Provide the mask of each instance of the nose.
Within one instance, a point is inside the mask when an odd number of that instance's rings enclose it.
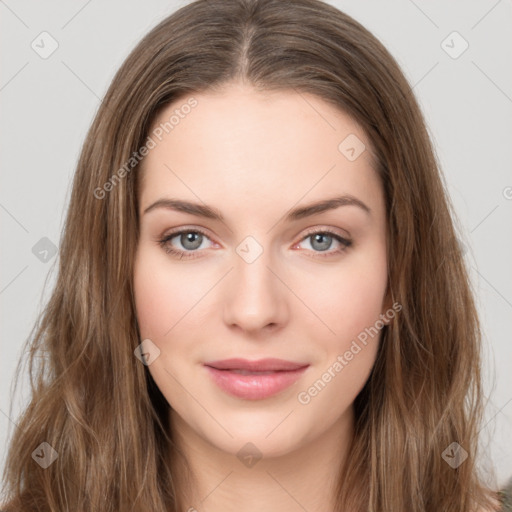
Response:
[[[278,274],[269,256],[265,251],[254,261],[249,263],[234,253],[234,266],[225,285],[225,297],[223,301],[224,307],[223,311],[225,324],[231,329],[235,328],[253,334],[263,330],[276,330],[283,327],[288,320],[289,306],[286,296],[286,288],[277,276]]]

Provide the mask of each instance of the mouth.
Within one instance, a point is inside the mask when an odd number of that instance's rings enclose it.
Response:
[[[260,400],[274,395],[289,387],[298,380],[310,365],[306,363],[298,363],[277,359],[269,358],[255,361],[240,359],[230,359],[205,363],[204,366],[215,383],[221,390],[233,396],[248,400]]]

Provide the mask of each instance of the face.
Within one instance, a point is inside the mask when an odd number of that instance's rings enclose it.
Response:
[[[259,93],[247,86],[230,84],[220,93],[191,95],[198,103],[192,108],[181,108],[188,99],[177,101],[164,110],[156,121],[152,138],[155,144],[142,163],[143,180],[139,192],[140,235],[134,272],[135,301],[141,339],[156,357],[147,367],[171,407],[171,425],[233,455],[250,441],[266,456],[281,455],[318,440],[351,417],[353,401],[364,385],[375,361],[382,325],[388,320],[385,296],[387,281],[385,204],[382,189],[370,157],[370,142],[355,121],[314,95],[285,92]],[[182,114],[167,133],[157,126],[168,121],[177,108]],[[266,358],[278,358],[296,366],[264,364]],[[247,361],[237,362],[217,363],[234,358]],[[258,367],[249,366],[254,361],[263,363]]]

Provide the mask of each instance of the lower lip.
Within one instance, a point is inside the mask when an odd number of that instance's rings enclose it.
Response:
[[[220,370],[207,366],[205,366],[215,383],[224,391],[232,395],[243,399],[252,400],[264,399],[280,392],[289,387],[299,379],[307,368],[307,366],[295,370],[285,371],[278,371],[267,374],[256,374],[244,375],[228,370]]]

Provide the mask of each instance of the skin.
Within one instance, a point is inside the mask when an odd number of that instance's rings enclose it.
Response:
[[[246,85],[232,83],[216,94],[193,94],[199,104],[151,150],[142,163],[143,182],[139,192],[140,235],[134,271],[135,300],[141,339],[150,339],[161,353],[147,368],[171,407],[170,418],[172,431],[197,477],[197,482],[181,494],[186,508],[212,512],[230,510],[235,503],[238,511],[311,511],[332,509],[336,476],[344,463],[354,429],[353,401],[366,382],[375,361],[380,334],[371,340],[307,405],[298,402],[298,393],[308,389],[350,346],[353,340],[391,306],[386,299],[387,277],[385,207],[382,186],[371,162],[370,143],[362,129],[349,117],[314,95],[286,91],[261,93]],[[294,385],[274,396],[260,400],[246,400],[230,396],[215,385],[202,363],[233,357],[252,359],[275,357],[311,365]],[[157,241],[177,228],[201,229],[207,233],[193,258],[181,259],[168,253]],[[345,194],[358,198],[371,210],[369,214],[358,206],[346,205],[294,221],[283,220],[289,209]],[[224,222],[160,207],[143,214],[146,208],[160,198],[174,198],[210,205],[222,212]],[[351,133],[365,143],[366,149],[355,161],[349,161],[337,146]],[[312,228],[320,232],[331,231],[354,242],[347,249],[335,239],[325,252],[307,231]],[[250,264],[235,251],[246,236],[252,236],[262,247],[263,253]],[[235,454],[250,441],[263,456],[254,466],[246,467]],[[167,121],[174,110],[184,104],[187,97],[166,107],[154,124]],[[178,234],[167,244],[178,250],[187,251]]]

